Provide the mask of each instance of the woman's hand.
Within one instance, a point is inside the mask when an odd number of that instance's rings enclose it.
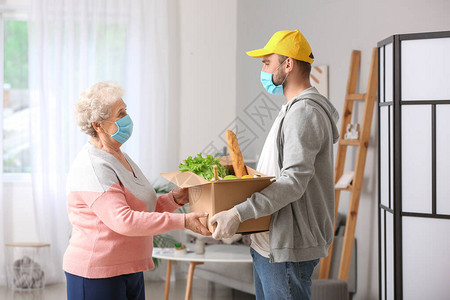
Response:
[[[185,214],[185,228],[186,228],[196,233],[208,236],[212,233],[201,223],[199,219],[202,218],[206,218],[209,214],[205,212],[195,212],[191,213]]]
[[[189,201],[189,196],[188,189],[178,187],[172,190],[172,194],[176,203],[181,206],[182,206],[188,203]]]

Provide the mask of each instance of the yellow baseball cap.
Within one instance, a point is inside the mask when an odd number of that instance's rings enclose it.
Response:
[[[311,48],[308,42],[301,32],[298,30],[292,31],[286,30],[284,31],[279,31],[275,33],[264,47],[265,48],[250,51],[246,52],[249,56],[257,58],[263,57],[263,56],[275,53],[281,55],[289,57],[312,64],[314,60]]]

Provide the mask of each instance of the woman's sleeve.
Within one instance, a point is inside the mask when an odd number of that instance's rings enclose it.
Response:
[[[176,203],[174,199],[172,191],[170,193],[164,194],[159,197],[158,197],[155,209],[155,212],[172,212],[181,207],[181,206]]]
[[[128,236],[143,236],[156,235],[175,229],[183,230],[185,225],[185,218],[184,214],[176,214],[165,212],[151,212],[135,211],[131,209],[126,200],[124,189],[120,182],[117,182],[111,186],[99,197],[92,203],[91,208],[101,221],[112,230],[120,234]],[[130,198],[132,195],[128,195]]]

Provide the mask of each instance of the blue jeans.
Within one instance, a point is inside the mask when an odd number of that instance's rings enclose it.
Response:
[[[67,286],[67,300],[97,300],[101,299],[116,300],[145,300],[144,280],[142,272],[123,275],[108,278],[90,279],[77,276],[66,272]]]
[[[253,249],[251,247],[250,251],[253,258],[253,265],[254,281],[257,300],[274,300],[278,299],[283,300],[309,300],[311,297],[311,293],[310,289],[311,285],[311,276],[315,267],[319,263],[319,259],[309,261],[295,262],[270,263],[268,258],[262,256]]]

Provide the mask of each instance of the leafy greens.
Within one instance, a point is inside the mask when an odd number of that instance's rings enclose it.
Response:
[[[179,169],[180,172],[190,171],[206,179],[206,180],[210,180],[214,178],[214,173],[213,166],[216,165],[218,172],[218,176],[223,178],[228,174],[228,170],[224,166],[220,164],[220,158],[215,159],[212,155],[207,155],[205,159],[201,153],[193,158],[190,156],[185,160],[184,164],[180,162]]]

